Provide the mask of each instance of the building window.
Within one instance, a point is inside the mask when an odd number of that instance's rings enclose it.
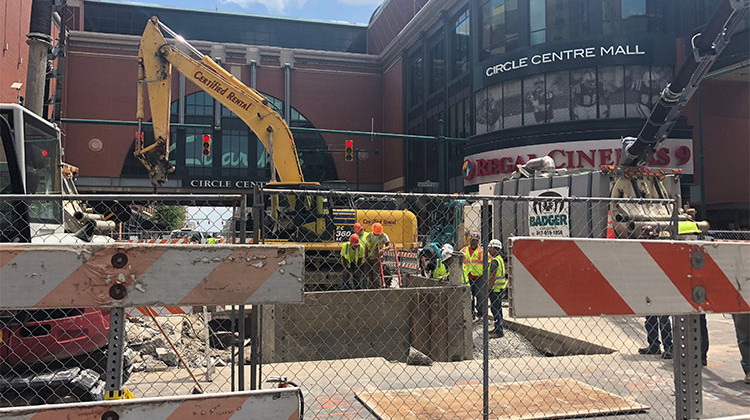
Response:
[[[444,43],[442,39],[438,41],[433,41],[430,49],[429,50],[428,60],[429,66],[429,76],[430,80],[429,85],[429,93],[431,94],[442,90],[444,86],[445,76],[445,58]]]
[[[589,0],[547,0],[546,9],[546,35],[547,41],[554,41],[576,39],[588,35],[589,31],[588,17],[589,13],[588,6]]]
[[[424,98],[424,61],[422,55],[422,51],[420,48],[409,60],[408,80],[409,94],[409,106],[412,107],[422,102]]]
[[[663,15],[665,6],[662,1],[646,0],[602,0],[602,30],[605,35],[628,33],[663,31],[666,29],[667,25],[660,21]]]
[[[450,106],[448,111],[449,123],[449,137],[459,137],[463,138],[471,136],[471,122],[470,101],[468,97],[467,97]]]
[[[519,47],[518,0],[486,0],[481,4],[482,28],[482,59],[486,58],[491,55],[501,53],[513,51]]]
[[[470,20],[468,8],[457,17],[454,23],[454,32],[452,38],[452,47],[453,57],[452,76],[454,79],[467,73],[469,69],[470,56],[469,52],[470,40]]]
[[[529,5],[530,36],[530,45],[536,45],[546,42],[546,0],[530,0]]]

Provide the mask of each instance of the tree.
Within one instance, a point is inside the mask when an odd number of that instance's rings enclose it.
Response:
[[[150,218],[153,222],[169,230],[176,230],[181,228],[184,224],[187,218],[187,213],[186,209],[180,206],[168,205],[157,205],[155,208],[154,215]]]

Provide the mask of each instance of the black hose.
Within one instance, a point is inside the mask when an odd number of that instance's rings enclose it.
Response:
[[[52,19],[53,0],[33,0],[32,4],[30,22],[30,27],[29,31],[32,36],[38,36],[42,37],[46,36],[48,42],[50,39]]]

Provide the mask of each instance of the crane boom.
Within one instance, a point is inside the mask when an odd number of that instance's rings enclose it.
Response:
[[[172,66],[197,86],[237,115],[257,136],[271,156],[272,166],[272,182],[277,172],[279,181],[286,183],[303,184],[304,180],[292,134],[288,126],[278,113],[269,106],[267,99],[253,89],[245,85],[209,57],[205,56],[153,16],[148,22],[141,39],[138,58],[139,68],[137,116],[139,123],[145,118],[143,92],[146,85],[153,124],[155,142],[146,148],[140,139],[136,139],[135,155],[147,169],[152,183],[155,187],[163,184],[174,169],[169,162],[169,142],[171,91],[171,70]],[[162,29],[188,48],[199,60],[176,48],[165,40]]]
[[[664,88],[637,138],[626,138],[623,148],[622,166],[637,166],[647,164],[660,143],[666,138],[680,115],[682,109],[696,91],[715,61],[728,43],[738,24],[743,21],[748,11],[749,0],[722,0],[702,31],[691,38],[692,54],[687,56],[671,83]]]

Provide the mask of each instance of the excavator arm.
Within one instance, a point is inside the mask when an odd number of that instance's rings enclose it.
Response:
[[[169,143],[171,91],[171,71],[173,67],[200,88],[237,115],[257,136],[271,156],[272,168],[272,181],[276,180],[275,174],[282,183],[303,184],[304,180],[291,130],[278,113],[269,106],[267,99],[253,89],[246,86],[210,58],[204,55],[154,17],[148,21],[142,37],[138,57],[139,69],[137,107],[137,117],[139,124],[135,155],[147,169],[152,183],[156,187],[166,182],[168,174],[175,170],[169,162]],[[148,146],[144,146],[141,135],[141,123],[145,117],[144,106],[144,90],[147,91],[153,126],[155,142]],[[182,51],[166,41],[162,30],[186,47],[197,59]]]

